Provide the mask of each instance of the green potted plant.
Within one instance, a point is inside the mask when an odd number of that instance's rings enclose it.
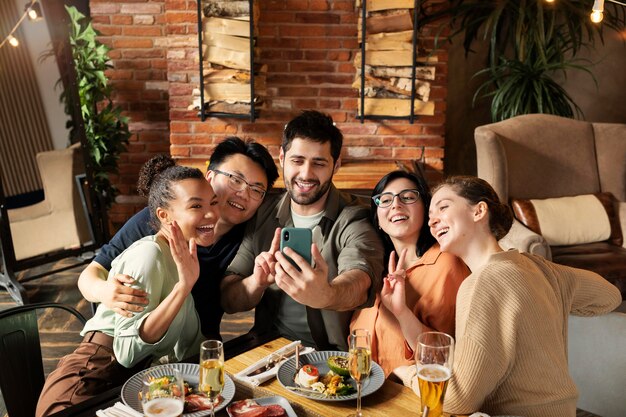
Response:
[[[126,151],[126,147],[131,134],[128,128],[128,118],[121,114],[121,108],[113,105],[111,98],[111,89],[104,71],[110,68],[108,53],[109,48],[97,40],[98,34],[87,18],[74,7],[65,6],[70,18],[70,46],[76,72],[81,112],[84,123],[87,149],[93,172],[93,182],[92,186],[98,194],[102,196],[106,207],[110,208],[118,191],[110,179],[110,174],[117,174],[119,157],[121,153]],[[68,95],[63,95],[67,110],[71,109]]]
[[[423,2],[421,8],[421,25],[444,19],[445,23],[442,27],[449,27],[450,21],[455,29],[448,39],[463,35],[463,45],[467,55],[477,42],[487,42],[489,51],[485,68],[474,75],[484,80],[474,95],[474,102],[480,98],[491,98],[491,117],[496,121],[527,113],[547,113],[568,117],[580,116],[580,109],[554,77],[558,73],[566,74],[572,69],[585,71],[595,80],[590,70],[591,62],[578,58],[577,54],[584,48],[592,46],[597,39],[603,42],[603,27],[615,30],[622,30],[626,21],[625,8],[607,8],[602,25],[592,23],[589,17],[594,0],[561,0],[549,3],[544,0],[502,0],[496,1],[474,0],[450,0],[435,6],[428,2]]]

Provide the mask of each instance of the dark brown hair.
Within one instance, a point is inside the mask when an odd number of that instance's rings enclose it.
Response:
[[[432,192],[433,195],[440,189],[445,186],[450,187],[456,194],[465,199],[472,205],[476,205],[480,202],[484,202],[488,205],[490,230],[498,241],[505,236],[511,228],[513,220],[513,215],[509,206],[501,202],[496,192],[488,182],[480,178],[471,176],[451,176],[435,187]]]

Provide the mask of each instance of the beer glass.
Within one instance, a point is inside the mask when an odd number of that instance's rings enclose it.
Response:
[[[177,417],[182,415],[184,406],[184,384],[183,379],[179,370],[175,368],[160,368],[153,370],[148,370],[142,378],[141,401],[144,415],[148,417]]]
[[[450,335],[440,332],[425,332],[418,336],[415,355],[421,403],[421,411],[423,416],[434,417],[441,417],[443,414],[443,404],[448,382],[452,375],[452,370],[454,351],[454,340]]]
[[[361,392],[363,380],[369,376],[371,369],[371,337],[369,331],[365,329],[354,329],[349,336],[349,364],[350,374],[357,384],[357,408],[355,414],[351,414],[347,417],[362,417],[361,406]]]
[[[211,408],[211,417],[215,417],[214,410],[214,405],[222,391],[224,386],[224,355],[222,342],[217,340],[207,340],[202,343],[200,349],[200,372],[199,389],[203,392],[210,398]]]

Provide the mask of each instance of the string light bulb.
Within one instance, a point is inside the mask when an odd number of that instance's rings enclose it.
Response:
[[[19,40],[13,36],[11,35],[9,35],[7,39],[8,39],[8,42],[11,46],[16,47],[19,45]]]
[[[28,16],[31,21],[37,21],[41,19],[42,17],[41,6],[36,2],[34,3],[27,3],[25,7],[25,11],[27,12]]]
[[[594,3],[592,8],[592,12],[590,16],[591,21],[595,23],[600,23],[603,19],[604,4],[604,0],[594,0]]]

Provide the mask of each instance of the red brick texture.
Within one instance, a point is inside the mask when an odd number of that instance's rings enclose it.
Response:
[[[356,73],[352,61],[358,49],[357,34],[357,13],[353,0],[263,0],[258,2],[260,8],[259,33],[257,44],[260,49],[260,62],[268,65],[266,107],[255,122],[232,118],[209,118],[202,123],[194,110],[186,110],[191,103],[191,91],[199,84],[197,23],[197,2],[190,0],[91,0],[90,5],[94,25],[101,34],[100,40],[114,48],[111,52],[113,69],[108,72],[114,91],[114,99],[131,119],[130,127],[133,134],[128,153],[122,156],[118,184],[123,194],[133,194],[140,165],[154,154],[165,152],[183,159],[207,159],[215,143],[230,135],[253,138],[267,146],[277,159],[283,124],[303,109],[315,109],[331,114],[345,136],[343,156],[344,163],[356,160],[407,161],[425,156],[430,179],[440,178],[443,170],[445,109],[447,90],[447,51],[440,51],[430,98],[435,102],[435,116],[420,116],[413,125],[406,120],[381,120],[360,122],[356,115],[358,92],[350,87]],[[115,221],[121,221],[131,213],[117,206],[111,214]],[[426,30],[421,39],[423,45],[431,45],[435,33]]]

